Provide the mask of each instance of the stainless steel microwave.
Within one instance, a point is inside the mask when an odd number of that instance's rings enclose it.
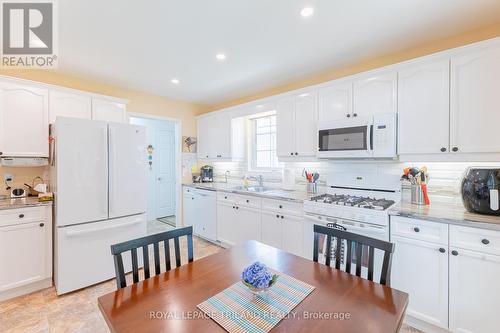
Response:
[[[320,121],[318,125],[318,137],[319,141],[317,157],[320,158],[396,158],[397,132],[397,114],[393,113],[387,113],[385,114],[378,114],[364,118],[360,117],[353,119],[347,119]]]

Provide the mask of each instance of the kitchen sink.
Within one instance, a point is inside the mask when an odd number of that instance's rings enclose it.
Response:
[[[239,191],[255,192],[259,193],[263,192],[270,191],[273,189],[268,187],[262,186],[251,186],[247,187],[241,186],[237,186],[232,189]]]

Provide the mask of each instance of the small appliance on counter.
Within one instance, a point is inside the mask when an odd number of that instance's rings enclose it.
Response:
[[[500,186],[500,168],[481,168],[472,167],[467,170],[462,181],[461,191],[463,204],[468,211],[483,214],[500,215],[500,200],[499,196]]]
[[[202,166],[200,170],[201,178],[201,182],[213,182],[213,167],[208,165],[204,165],[206,166]]]
[[[11,191],[11,198],[23,198],[27,196],[27,191],[23,188],[13,188]]]

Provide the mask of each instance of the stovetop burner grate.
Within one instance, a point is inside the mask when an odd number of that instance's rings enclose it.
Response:
[[[380,210],[384,210],[388,208],[395,203],[393,200],[371,198],[369,197],[357,196],[340,194],[325,194],[314,197],[310,200],[319,203],[332,204],[364,208],[371,209]]]

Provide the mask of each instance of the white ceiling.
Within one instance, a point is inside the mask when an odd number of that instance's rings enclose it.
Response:
[[[57,2],[59,7],[59,71],[116,85],[201,104],[212,104],[251,94],[305,77],[310,74],[393,52],[498,22],[500,17],[500,0],[226,0],[62,0]],[[298,14],[304,6],[313,6],[316,10],[312,17],[304,19]],[[217,52],[227,53],[226,62],[218,62],[215,58]],[[178,78],[181,84],[175,85],[171,83],[171,78]]]

